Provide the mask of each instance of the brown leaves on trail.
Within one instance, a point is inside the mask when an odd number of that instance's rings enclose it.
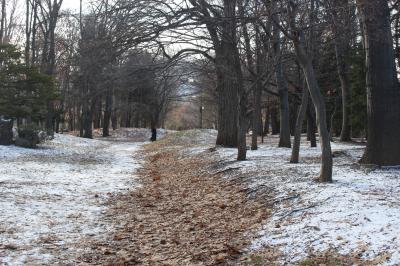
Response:
[[[143,177],[143,187],[129,194],[121,195],[112,199],[111,210],[107,215],[118,229],[106,248],[107,252],[101,252],[102,255],[94,255],[99,263],[130,265],[214,265],[236,260],[251,240],[249,233],[252,229],[257,229],[268,216],[268,209],[255,201],[249,200],[243,192],[240,186],[218,176],[212,176],[204,169],[214,162],[210,153],[205,153],[198,155],[182,156],[181,152],[177,149],[149,155],[141,173]],[[91,259],[85,256],[86,261]]]

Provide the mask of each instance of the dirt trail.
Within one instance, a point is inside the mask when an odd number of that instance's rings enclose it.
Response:
[[[116,232],[105,242],[92,242],[92,251],[79,259],[89,264],[124,265],[214,265],[222,263],[234,263],[240,256],[252,240],[251,230],[258,230],[268,216],[268,208],[253,200],[248,199],[243,187],[222,177],[217,173],[215,151],[200,146],[201,152],[193,152],[198,148],[192,143],[200,140],[199,136],[187,136],[178,134],[157,143],[149,145],[143,151],[146,155],[146,162],[140,173],[142,180],[143,186],[133,192],[117,195],[110,200],[110,208],[105,217],[115,224]]]

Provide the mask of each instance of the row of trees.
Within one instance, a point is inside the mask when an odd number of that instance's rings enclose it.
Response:
[[[172,98],[178,97],[180,87],[186,71],[184,64],[171,63],[163,57],[151,50],[139,46],[138,35],[126,35],[126,31],[130,26],[124,18],[124,10],[111,10],[115,3],[111,1],[96,1],[83,10],[81,1],[80,12],[76,13],[62,9],[63,0],[32,0],[7,2],[2,0],[1,33],[2,38],[1,55],[7,59],[2,60],[2,77],[0,114],[5,118],[15,119],[20,127],[45,127],[49,133],[62,130],[79,131],[80,137],[93,138],[93,128],[102,128],[103,136],[109,136],[109,127],[126,126],[148,126],[155,128],[164,120]],[[17,80],[24,80],[24,89],[20,84]],[[12,80],[12,90],[10,83],[6,79]]]
[[[47,103],[56,99],[57,95],[53,78],[49,75],[44,74],[40,69],[39,65],[30,64],[15,45],[10,44],[17,30],[18,23],[17,10],[17,0],[5,3],[7,1],[1,0],[0,35],[0,115],[2,119],[8,119],[15,120],[19,126],[24,118],[27,123],[41,123],[47,115]]]
[[[368,143],[362,162],[380,165],[399,164],[400,143],[397,138],[400,131],[400,96],[396,68],[391,19],[397,17],[398,3],[381,0],[368,1],[358,0],[325,1],[303,0],[262,1],[258,0],[236,0],[212,1],[198,0],[176,1],[123,1],[116,4],[116,9],[124,9],[136,19],[140,17],[140,31],[144,34],[147,43],[155,43],[172,60],[188,54],[199,54],[213,63],[217,93],[218,117],[218,133],[217,144],[230,147],[238,147],[238,160],[246,160],[246,132],[250,120],[253,133],[252,149],[257,149],[257,135],[261,135],[262,94],[274,95],[279,99],[280,127],[280,147],[291,147],[290,130],[290,106],[300,102],[296,126],[292,162],[298,162],[299,141],[304,119],[310,110],[308,106],[312,103],[322,151],[322,163],[319,180],[325,182],[332,181],[332,157],[330,141],[335,132],[335,118],[339,103],[342,107],[340,137],[342,141],[351,141],[353,93],[351,89],[359,84],[364,75],[367,100],[367,125],[366,134]],[[331,118],[327,116],[327,95],[333,100]],[[176,48],[177,41],[186,45],[170,56],[166,50]],[[332,72],[327,72],[332,65],[329,58],[335,62],[336,80],[332,78]],[[365,64],[360,67],[358,57],[364,58]],[[358,79],[352,80],[357,73]]]
[[[55,79],[58,97],[38,97],[45,100],[46,114],[41,110],[40,122],[44,123],[49,131],[63,129],[78,130],[81,136],[91,138],[94,128],[102,128],[103,136],[109,136],[109,127],[128,126],[148,126],[152,128],[163,125],[172,102],[195,93],[200,104],[200,126],[202,126],[203,106],[209,104],[212,110],[217,109],[214,120],[218,130],[217,145],[238,148],[238,160],[245,160],[247,151],[246,134],[251,127],[252,134],[251,149],[257,149],[257,139],[269,130],[271,123],[273,131],[280,134],[279,146],[293,149],[291,162],[298,163],[301,134],[306,121],[308,136],[314,146],[317,129],[322,150],[320,181],[328,182],[332,181],[332,156],[330,142],[337,134],[341,141],[349,141],[354,137],[367,137],[368,141],[363,163],[382,165],[400,164],[400,94],[396,69],[400,64],[400,21],[398,1],[368,0],[167,0],[95,0],[83,13],[82,4],[78,15],[61,9],[63,0],[25,0],[24,49],[23,62],[27,68],[37,68],[39,74]],[[1,36],[14,32],[6,28],[7,15],[3,6]],[[29,115],[18,115],[24,124],[30,122]],[[11,104],[15,100],[4,100]]]

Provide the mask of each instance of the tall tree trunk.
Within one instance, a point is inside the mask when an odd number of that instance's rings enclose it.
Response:
[[[113,108],[113,98],[112,89],[108,89],[106,95],[105,109],[104,113],[103,132],[103,137],[107,137],[110,136],[109,130],[110,126],[111,117]]]
[[[251,150],[258,150],[258,136],[263,136],[262,115],[261,103],[262,93],[262,83],[260,79],[262,75],[262,59],[260,34],[257,25],[256,28],[256,64],[255,68],[256,72],[256,83],[253,89],[253,102],[254,108],[253,106],[252,129],[252,141]]]
[[[365,51],[366,51],[366,73],[368,117],[368,136],[367,147],[362,160],[363,163],[382,165],[400,165],[400,89],[397,77],[394,55],[390,18],[390,13],[388,5],[388,1],[384,0],[366,1],[368,0],[356,0],[363,27]]]
[[[247,118],[246,113],[247,109],[246,104],[246,94],[244,88],[243,81],[241,75],[241,71],[240,67],[237,70],[237,77],[239,82],[237,83],[238,89],[238,95],[239,101],[238,112],[239,116],[238,123],[238,155],[237,159],[240,161],[246,160],[247,148],[246,142],[247,122]],[[239,61],[239,57],[237,54],[237,58]],[[240,66],[240,62],[238,65],[239,66]]]
[[[312,108],[312,103],[309,102],[308,104],[307,111],[307,140],[310,141],[310,146],[313,148],[317,147],[316,136],[316,124],[314,111]]]
[[[346,63],[347,58],[343,54],[343,50],[337,45],[335,46],[338,68],[339,77],[341,85],[342,113],[342,125],[340,137],[340,141],[351,141],[351,117],[350,119],[351,113],[351,87],[349,75],[349,67],[347,61]],[[348,45],[346,49],[347,51],[351,48]]]
[[[49,12],[48,10],[49,15],[48,30],[45,35],[45,39],[44,43],[42,63],[42,71],[49,76],[54,77],[56,56],[56,52],[55,50],[56,46],[55,39],[55,32],[58,19],[59,15],[60,8],[63,0],[60,0],[59,4],[55,1],[49,5]],[[54,103],[52,100],[48,100],[47,104],[46,125],[46,129],[49,134],[53,134],[54,130],[54,126],[55,112]]]
[[[26,0],[26,9],[25,28],[25,63],[28,67],[30,63],[30,46],[31,36],[30,38],[31,32],[30,18],[31,14],[30,9],[30,4],[29,0]]]
[[[82,106],[79,118],[79,135],[80,137],[84,137],[84,123],[86,108],[86,106],[84,106],[88,103],[85,104],[85,102]]]
[[[247,21],[243,20],[242,25],[242,30],[244,39],[247,64],[249,75],[255,76],[255,84],[253,84],[252,94],[253,98],[253,108],[251,125],[252,133],[251,150],[258,150],[258,136],[262,135],[261,100],[261,86],[262,86],[260,78],[262,74],[261,69],[262,62],[261,53],[260,34],[258,25],[254,23],[255,32],[256,56],[256,62],[254,62],[252,49],[251,48],[251,39],[248,30],[247,25]],[[243,17],[247,16],[245,12],[246,7],[243,0],[238,0],[239,10],[239,16],[243,18]],[[244,113],[244,119],[246,120],[245,115]]]
[[[237,48],[236,39],[236,0],[224,0],[224,13],[225,19],[222,25],[221,41],[220,46],[216,51],[216,60],[218,85],[218,103],[219,111],[217,145],[222,145],[228,147],[238,147],[239,141],[243,141],[242,130],[238,126],[243,123],[239,119],[241,104],[239,99],[241,99],[241,90],[243,86],[240,67],[241,67]],[[243,157],[243,152],[240,157]]]
[[[265,136],[269,134],[270,122],[270,107],[268,106],[265,113],[265,117],[264,126],[263,135]]]
[[[6,0],[1,0],[1,13],[0,30],[0,44],[3,44],[5,34],[5,30],[6,14]]]
[[[330,141],[330,136],[327,127],[326,111],[325,102],[318,85],[317,81],[311,61],[307,54],[303,44],[302,44],[300,40],[294,40],[293,44],[294,43],[296,55],[302,68],[307,82],[308,88],[316,110],[317,122],[320,139],[321,148],[322,152],[321,161],[321,169],[319,179],[320,182],[332,182],[332,155]]]
[[[338,74],[341,86],[342,112],[342,125],[340,137],[340,141],[351,141],[351,121],[350,117],[351,113],[351,88],[349,72],[350,69],[349,64],[349,59],[351,47],[351,38],[350,34],[351,30],[351,17],[349,0],[335,0],[331,9],[331,22],[333,31],[335,36],[334,39],[335,52],[337,65]]]
[[[36,27],[37,23],[37,13],[38,5],[36,1],[34,1],[33,6],[33,20],[31,30],[32,31],[31,34],[32,39],[31,40],[31,65],[34,66],[36,62],[36,35],[37,31]]]
[[[294,138],[294,140],[290,162],[293,163],[298,163],[299,161],[299,154],[300,150],[301,136],[303,125],[305,118],[308,106],[309,98],[309,92],[305,87],[303,90],[302,100],[301,104],[296,123]]]
[[[276,60],[277,60],[275,68],[275,73],[276,81],[278,89],[280,104],[280,134],[279,147],[284,147],[291,148],[290,129],[290,123],[289,104],[288,87],[283,68],[281,48],[280,32],[277,26],[273,26],[274,44],[274,51]],[[274,19],[277,21],[277,18]]]
[[[299,111],[299,106],[297,102],[298,101],[293,101],[290,109],[290,132],[291,136],[294,136],[295,134],[297,118],[298,117],[297,115]]]
[[[327,126],[326,110],[325,101],[319,87],[312,62],[312,58],[307,52],[303,32],[296,27],[296,23],[295,16],[296,8],[289,4],[288,9],[288,13],[290,20],[290,25],[292,41],[294,46],[295,53],[299,63],[303,71],[313,103],[315,108],[321,148],[322,152],[321,159],[321,168],[318,180],[321,182],[332,182],[332,170],[333,164],[330,140],[330,137]],[[314,4],[312,1],[312,9]]]

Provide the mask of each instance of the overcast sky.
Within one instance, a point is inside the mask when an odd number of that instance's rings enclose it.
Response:
[[[67,9],[79,9],[79,0],[64,0],[63,3],[63,8],[65,9],[69,8]]]
[[[80,0],[64,0],[62,6],[63,9],[71,9],[79,11],[77,10],[79,10],[79,6]],[[86,1],[87,3],[87,0],[83,0],[83,5],[84,5]]]

